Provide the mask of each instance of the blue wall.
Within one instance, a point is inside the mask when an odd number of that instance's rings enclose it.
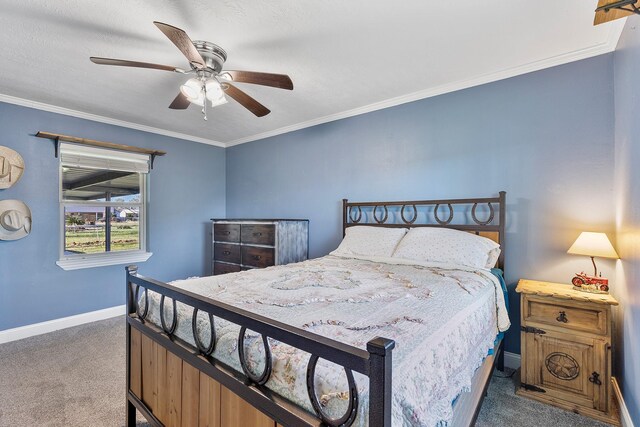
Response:
[[[617,267],[617,280],[614,289],[615,295],[622,303],[618,312],[617,339],[617,369],[626,403],[635,425],[640,427],[640,181],[640,122],[638,118],[640,107],[640,97],[638,92],[637,81],[640,71],[640,17],[634,16],[628,18],[614,57],[615,107],[615,167],[617,246],[621,259]]]
[[[614,220],[613,195],[613,55],[599,57],[354,117],[234,147],[227,150],[227,216],[232,217],[301,217],[310,219],[310,253],[312,257],[324,255],[336,247],[341,239],[341,198],[356,200],[396,200],[493,196],[500,190],[506,190],[508,199],[506,275],[512,289],[520,277],[567,282],[575,271],[590,268],[589,259],[567,255],[566,251],[582,230],[589,229],[612,232]],[[506,342],[508,351],[519,353],[519,300],[512,290],[510,298],[513,307],[512,328]],[[604,274],[612,273],[613,265],[602,262]]]
[[[205,274],[209,269],[208,218],[225,214],[225,151],[220,148],[47,112],[0,103],[0,144],[17,150],[25,160],[26,170],[20,181],[8,190],[0,190],[0,199],[21,199],[30,206],[33,217],[33,232],[21,241],[0,242],[0,330],[11,328],[124,304],[124,266],[111,266],[66,272],[56,265],[59,253],[58,159],[54,157],[53,142],[32,136],[40,130],[163,150],[169,154],[156,160],[150,179],[148,222],[148,250],[154,253],[148,261],[140,264],[140,271],[158,279],[167,280]]]
[[[141,266],[141,272],[164,281],[209,273],[208,219],[215,216],[302,217],[311,219],[311,257],[322,256],[336,247],[341,237],[341,200],[391,200],[488,196],[505,189],[508,195],[506,276],[510,285],[513,327],[507,337],[507,350],[519,354],[519,297],[512,291],[519,277],[566,282],[573,272],[589,268],[589,261],[564,252],[582,230],[614,232],[623,261],[615,263],[600,262],[604,274],[617,279],[613,288],[622,305],[618,313],[617,370],[627,405],[636,424],[640,424],[640,265],[640,159],[640,123],[635,115],[640,108],[640,98],[634,87],[640,68],[640,18],[629,18],[616,53],[599,57],[297,131],[225,150],[205,145],[41,111],[0,103],[0,143],[21,152],[27,167],[22,180],[11,189],[0,191],[0,199],[22,199],[31,207],[34,219],[33,234],[17,242],[0,242],[0,330],[124,304],[122,265],[66,272],[55,265],[59,247],[58,170],[52,143],[33,136],[38,129],[165,150],[169,155],[158,159],[150,179],[148,248],[155,254]]]

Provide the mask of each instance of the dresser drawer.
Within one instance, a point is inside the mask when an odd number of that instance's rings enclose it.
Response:
[[[275,245],[275,226],[272,224],[242,224],[241,233],[241,240],[243,244]]]
[[[216,223],[213,230],[214,236],[214,240],[217,241],[229,242],[238,243],[240,240],[240,224],[234,224]]]
[[[533,322],[557,327],[572,330],[604,335],[608,334],[608,326],[607,311],[606,307],[598,304],[590,304],[580,305],[575,302],[564,304],[561,302],[554,301],[548,298],[544,299],[531,296],[526,296],[523,311],[523,319],[526,323]]]
[[[251,246],[242,246],[242,264],[245,265],[255,267],[266,267],[274,265],[274,248],[267,248]]]
[[[214,256],[216,261],[224,261],[233,263],[240,264],[241,256],[240,245],[234,244],[218,243],[214,243]]]
[[[241,269],[240,265],[234,264],[230,264],[218,262],[214,262],[214,275],[218,275],[223,274],[237,272],[241,271]]]

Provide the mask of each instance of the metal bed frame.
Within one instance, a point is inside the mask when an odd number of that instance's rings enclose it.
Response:
[[[139,332],[223,386],[283,426],[349,426],[354,422],[360,401],[353,376],[354,371],[369,377],[369,425],[375,427],[390,427],[392,404],[392,353],[395,343],[391,339],[376,337],[368,342],[365,350],[273,320],[159,281],[139,275],[136,266],[126,266],[127,313],[126,317],[127,349],[127,404],[126,427],[136,426],[136,410],[141,412],[152,426],[164,425],[143,400],[132,391],[131,377],[132,359],[132,330]],[[387,227],[445,227],[493,237],[503,246],[497,267],[504,268],[504,244],[506,201],[506,192],[500,192],[498,197],[461,199],[390,202],[365,202],[353,203],[343,200],[343,234],[349,226],[364,225]],[[271,354],[267,337],[280,341],[310,354],[306,379],[309,398],[315,413],[310,413],[299,406],[270,392],[265,386],[271,375]],[[315,366],[320,357],[343,367],[349,384],[348,410],[338,419],[331,419],[324,413],[315,393]],[[211,357],[216,347],[214,323],[216,318],[221,318],[240,326],[238,353],[243,372],[238,372]],[[247,329],[262,335],[266,359],[262,374],[257,375],[248,368],[244,353],[244,337]],[[195,347],[176,336],[177,316],[176,301],[194,308],[192,328]],[[144,304],[139,303],[141,291],[147,296],[149,290],[161,295],[160,306],[161,328],[147,321],[148,297],[144,298]],[[195,318],[200,311],[208,316],[212,338],[209,343],[203,343],[197,332]],[[487,220],[477,219],[476,208],[485,204],[488,209]],[[399,210],[401,223],[389,222],[389,209]],[[172,319],[165,319],[164,306],[169,298],[173,307]],[[467,220],[465,224],[453,223],[456,211]],[[440,206],[447,206],[449,214],[446,219],[440,219]],[[419,208],[429,206],[422,222]],[[502,346],[499,342],[498,353],[502,353]],[[435,222],[428,220],[432,214]],[[477,416],[479,403],[473,418]],[[363,216],[371,218],[368,223]],[[486,391],[488,380],[483,386]],[[499,211],[496,219],[495,208]]]

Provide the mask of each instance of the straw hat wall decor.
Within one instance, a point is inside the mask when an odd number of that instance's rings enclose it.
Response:
[[[29,208],[24,202],[17,200],[0,200],[0,240],[17,240],[27,236],[30,232],[32,223],[31,212]]]
[[[25,237],[30,233],[32,224],[31,212],[28,206],[24,202],[17,200],[0,200],[0,240],[17,240]],[[23,158],[16,151],[4,146],[0,146],[0,190],[9,188],[21,178],[25,167]]]
[[[25,166],[23,158],[15,151],[7,147],[0,146],[0,189],[7,189],[17,182],[23,174]]]

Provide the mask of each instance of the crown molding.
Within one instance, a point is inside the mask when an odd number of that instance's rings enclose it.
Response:
[[[12,104],[40,110],[88,120],[146,132],[211,145],[221,147],[225,147],[225,143],[221,142],[172,131],[107,117],[84,112],[54,105],[3,94],[0,94],[0,102]]]
[[[455,82],[408,94],[338,113],[307,121],[227,142],[225,146],[230,147],[287,133],[321,124],[367,113],[411,102],[477,86],[560,65],[608,53],[614,51],[623,30],[626,18],[610,22],[610,30],[606,41],[593,46],[537,61],[468,79]]]
[[[609,23],[610,30],[607,39],[603,42],[593,46],[533,62],[468,79],[458,81],[392,98],[353,109],[310,120],[226,142],[217,141],[186,134],[111,118],[26,99],[0,94],[0,102],[8,103],[79,118],[152,133],[225,148],[264,139],[298,130],[407,103],[465,89],[576,61],[612,52],[616,49],[617,44],[623,30],[627,18],[623,18]]]

